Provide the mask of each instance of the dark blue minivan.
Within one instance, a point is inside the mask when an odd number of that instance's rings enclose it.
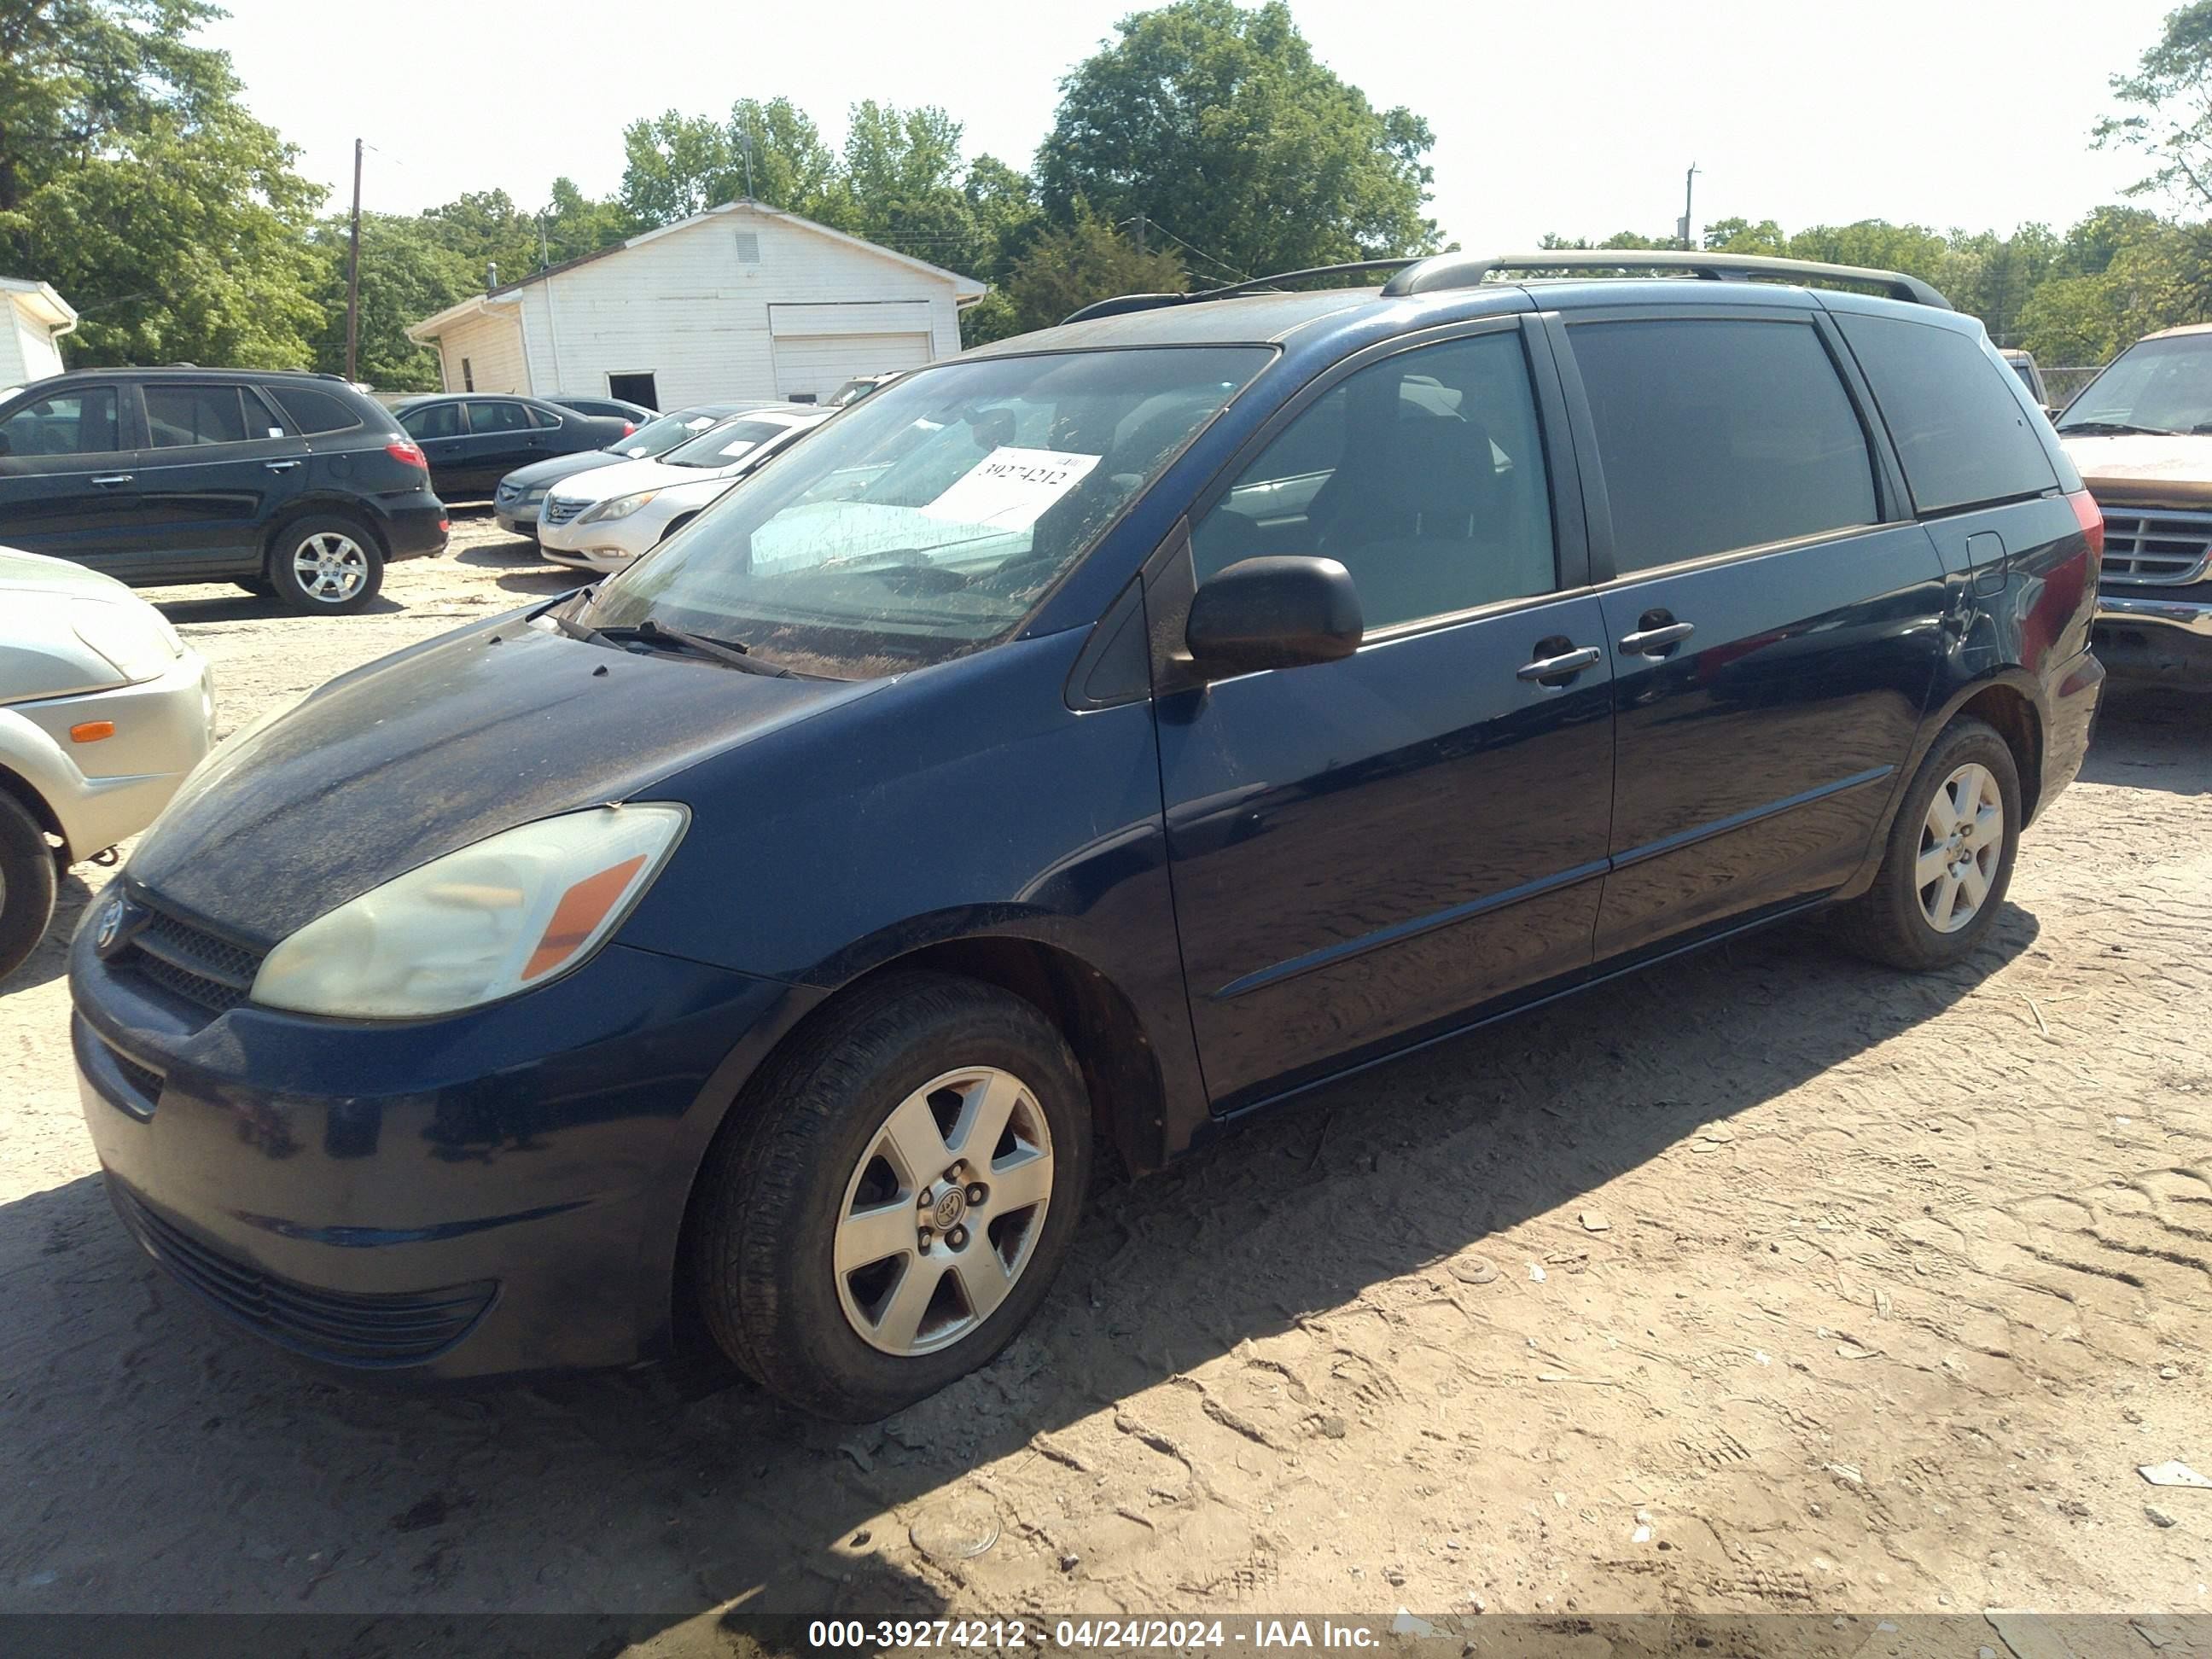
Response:
[[[216,753],[140,845],[73,946],[74,1040],[89,1124],[118,1210],[144,1247],[199,1297],[295,1353],[351,1372],[447,1379],[657,1359],[703,1330],[736,1365],[803,1407],[844,1419],[884,1415],[988,1359],[1036,1310],[1070,1245],[1095,1151],[1157,1167],[1249,1112],[1336,1075],[1706,942],[1826,905],[1844,940],[1901,968],[1956,964],[1986,937],[2026,826],[2077,772],[2103,677],[2088,648],[2102,524],[2045,421],[1975,324],[1909,277],[1717,256],[1555,254],[1409,262],[1382,286],[1126,299],[907,376],[849,409],[624,574],[542,607],[465,629],[343,676]]]

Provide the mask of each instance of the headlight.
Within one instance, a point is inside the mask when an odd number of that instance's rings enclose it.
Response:
[[[521,504],[526,505],[541,503],[549,491],[547,487],[531,487],[524,491],[521,497]]]
[[[80,598],[70,600],[70,620],[79,638],[134,683],[163,674],[184,652],[183,644],[168,621],[152,607],[138,600],[109,600]]]
[[[659,493],[658,489],[648,489],[614,498],[601,503],[583,514],[578,522],[583,524],[605,521],[629,515],[642,508]]]
[[[540,984],[581,964],[603,944],[664,866],[689,821],[688,809],[672,804],[599,807],[516,827],[410,871],[325,915],[279,943],[263,962],[250,994],[256,1003],[306,1012],[362,1018],[406,1018],[451,1012],[497,1000]]]

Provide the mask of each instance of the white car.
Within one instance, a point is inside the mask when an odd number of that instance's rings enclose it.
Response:
[[[594,571],[619,570],[658,544],[673,526],[696,514],[767,459],[836,411],[817,407],[789,405],[750,411],[722,422],[658,459],[629,461],[592,470],[554,485],[546,496],[538,521],[541,553],[554,562]]]
[[[0,978],[29,956],[52,921],[60,872],[147,828],[210,749],[214,706],[208,665],[184,644],[163,615],[119,582],[72,562],[0,547]]]

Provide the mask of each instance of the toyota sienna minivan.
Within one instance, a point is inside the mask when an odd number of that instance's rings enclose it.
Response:
[[[139,846],[73,944],[74,1042],[91,1131],[120,1215],[150,1255],[220,1314],[336,1370],[450,1379],[659,1359],[696,1330],[776,1394],[835,1418],[880,1417],[986,1361],[1039,1309],[1074,1234],[1094,1157],[1158,1167],[1246,1115],[1337,1075],[1740,931],[1828,906],[1845,942],[1903,969],[1954,968],[1988,937],[2025,829],[2077,772],[2103,677],[2088,645],[2102,526],[2045,420],[1975,324],[1911,277],[1716,256],[1542,255],[1407,261],[1382,285],[1130,297],[911,374],[855,404],[617,577],[369,664],[221,749]]]

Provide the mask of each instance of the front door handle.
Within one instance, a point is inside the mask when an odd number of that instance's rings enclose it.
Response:
[[[1670,622],[1662,625],[1642,628],[1622,637],[1619,642],[1619,648],[1623,654],[1662,655],[1694,633],[1694,624],[1682,622]]]
[[[114,487],[127,484],[133,481],[133,475],[126,473],[94,476],[91,481],[94,485],[103,487]]]
[[[1523,681],[1547,684],[1567,679],[1600,661],[1601,653],[1595,647],[1580,647],[1537,659],[1516,669],[1516,678]]]
[[[273,471],[281,471],[295,469],[303,464],[298,459],[283,459],[264,462],[265,469]]]

